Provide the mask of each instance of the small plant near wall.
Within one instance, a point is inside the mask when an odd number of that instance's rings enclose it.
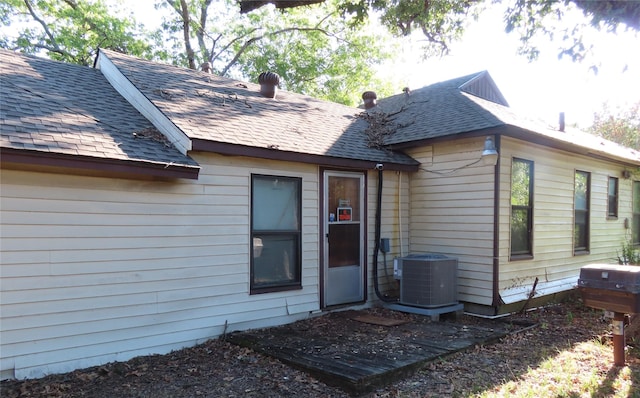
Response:
[[[629,242],[623,242],[621,251],[617,253],[617,257],[619,265],[640,265],[640,249],[634,247],[634,245]]]

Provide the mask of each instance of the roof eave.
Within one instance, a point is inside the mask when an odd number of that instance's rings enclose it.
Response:
[[[504,134],[503,128],[506,126],[500,126],[496,127],[492,127],[475,130],[457,132],[449,134],[420,139],[418,140],[401,142],[390,144],[387,147],[392,150],[403,150],[415,148],[422,146],[435,144],[437,143],[449,141],[457,139],[466,138],[483,137],[489,135]]]
[[[200,166],[179,165],[168,163],[160,163],[113,159],[99,158],[69,154],[64,154],[8,148],[0,148],[0,163],[3,169],[34,171],[80,175],[134,179],[159,179],[163,180],[182,179],[198,179]]]
[[[385,170],[404,171],[413,172],[419,170],[419,162],[411,163],[388,162],[383,159],[379,160],[365,160],[336,157],[332,156],[285,151],[277,149],[262,148],[198,139],[192,139],[193,151],[198,151],[215,153],[232,156],[242,156],[273,160],[313,164],[328,167],[336,167],[365,170],[368,169],[374,169],[377,164],[383,163]]]
[[[628,166],[640,167],[640,159],[633,159],[628,157],[620,156],[610,152],[604,151],[599,151],[596,149],[574,144],[569,141],[564,141],[543,135],[534,131],[528,130],[521,127],[510,125],[505,125],[501,132],[501,134],[529,142],[557,149],[576,154],[608,161]]]
[[[517,126],[506,124],[505,125],[444,135],[407,142],[398,143],[388,146],[394,150],[403,150],[463,138],[469,138],[490,135],[502,135],[544,146],[561,150],[572,153],[609,161],[627,166],[640,167],[640,160],[635,160],[630,158],[618,156],[608,152],[595,150],[587,147],[576,145],[570,142],[566,142]]]

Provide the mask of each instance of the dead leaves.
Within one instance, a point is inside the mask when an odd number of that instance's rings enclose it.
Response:
[[[167,354],[135,358],[131,361],[115,363],[35,380],[17,381],[3,381],[0,385],[0,397],[14,398],[33,397],[61,398],[89,397],[93,398],[132,397],[183,398],[224,396],[229,397],[324,397],[347,398],[348,394],[271,358],[260,355],[248,348],[236,346],[221,340],[213,340],[201,345]],[[370,393],[366,398],[427,397],[471,396],[479,391],[494,392],[505,382],[521,380],[529,370],[540,367],[546,359],[574,346],[579,342],[589,341],[607,329],[609,325],[601,321],[597,313],[570,308],[574,315],[571,322],[567,322],[566,311],[552,310],[527,313],[527,320],[538,322],[539,327],[506,336],[494,344],[477,345],[465,351],[430,362],[414,375]],[[339,317],[318,317],[304,327],[328,335],[336,336],[335,341],[346,342],[362,354],[378,345],[395,345],[395,338],[387,338],[385,328],[368,327],[366,334],[359,334],[348,329],[350,314],[344,310]],[[632,379],[634,386],[640,385],[634,375],[640,372],[640,351],[633,349],[627,356],[628,379]],[[605,341],[604,361],[598,371],[606,374],[610,367],[609,341]],[[485,321],[467,317],[463,321],[472,326],[483,326]],[[317,341],[306,341],[310,350],[324,349]],[[412,339],[411,331],[407,327],[397,339]],[[390,316],[379,309],[372,309],[371,315]],[[413,315],[395,313],[399,319],[410,319]],[[465,328],[460,326],[460,334],[468,334],[473,327]],[[514,393],[514,389],[505,384],[504,391]]]
[[[32,381],[23,381],[16,389],[7,391],[6,396],[4,388],[0,395],[4,398],[18,398],[35,397],[58,398],[67,397],[72,388],[72,383],[57,382],[49,383],[42,383],[38,380]]]

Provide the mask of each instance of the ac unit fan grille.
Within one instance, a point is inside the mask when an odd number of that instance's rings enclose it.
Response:
[[[448,257],[435,259],[427,257],[423,259],[416,257],[401,258],[402,264],[402,268],[400,300],[401,304],[429,308],[434,308],[457,304],[457,259]]]

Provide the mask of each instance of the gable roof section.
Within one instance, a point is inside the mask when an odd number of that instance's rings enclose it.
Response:
[[[289,92],[279,91],[275,99],[261,96],[259,85],[237,81],[198,71],[144,60],[107,50],[100,50],[97,65],[110,81],[121,81],[120,93],[134,104],[141,103],[139,110],[144,114],[149,106],[160,111],[165,119],[153,122],[160,128],[173,125],[191,141],[191,150],[304,162],[333,166],[372,168],[378,162],[396,169],[416,170],[418,162],[404,154],[382,149],[368,147],[366,131],[368,124],[360,115],[362,110]],[[136,97],[140,92],[144,98]],[[107,67],[110,62],[115,68]]]
[[[509,106],[506,100],[487,71],[483,71],[473,76],[467,81],[460,85],[459,89],[463,92],[500,104],[504,106]]]
[[[79,173],[172,178],[197,178],[199,167],[196,162],[167,143],[165,138],[149,122],[115,91],[99,71],[89,68],[16,53],[0,49],[0,83],[2,90],[0,101],[0,144],[3,167],[32,169],[36,166]]]
[[[385,140],[385,144],[403,146],[403,144],[443,137],[447,137],[456,134],[494,127],[502,125],[501,121],[489,113],[482,110],[465,96],[460,87],[472,81],[476,81],[476,88],[480,85],[479,79],[486,73],[483,72],[437,83],[411,91],[409,94],[401,94],[379,100],[377,108],[385,113],[395,115],[390,119],[395,125],[399,126],[394,133]]]
[[[518,114],[509,108],[506,101],[486,71],[445,81],[412,91],[408,94],[395,95],[378,101],[378,110],[392,116],[391,121],[397,127],[393,133],[385,139],[385,143],[395,148],[404,148],[413,147],[435,140],[449,139],[459,135],[502,134],[512,136],[526,141],[539,143],[571,152],[607,159],[632,165],[640,166],[640,152],[590,134],[576,130],[563,132],[551,128],[544,122]]]

